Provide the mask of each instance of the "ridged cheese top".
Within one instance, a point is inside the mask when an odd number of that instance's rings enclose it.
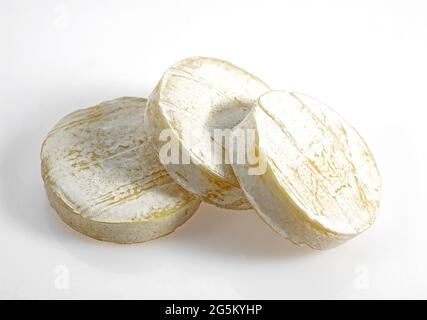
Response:
[[[262,94],[270,90],[266,84],[251,74],[223,60],[203,57],[195,57],[180,61],[167,70],[156,89],[159,108],[170,128],[174,130],[184,147],[188,150],[193,162],[200,164],[208,170],[227,181],[238,186],[237,180],[230,165],[213,161],[214,157],[212,144],[215,129],[229,129],[234,127],[248,114],[257,98]]]
[[[53,192],[75,213],[93,220],[105,222],[133,222],[171,214],[196,199],[172,181],[160,163],[156,153],[149,143],[143,125],[146,99],[125,97],[102,103],[96,106],[71,113],[60,120],[48,135],[43,144],[41,154],[43,178],[48,189]]]
[[[262,95],[253,113],[259,137],[259,144],[274,175],[283,191],[287,193],[300,209],[301,218],[311,220],[320,224],[323,228],[336,234],[352,235],[364,231],[374,220],[378,212],[381,186],[378,170],[372,155],[366,144],[355,130],[336,113],[318,100],[302,94],[277,91]]]

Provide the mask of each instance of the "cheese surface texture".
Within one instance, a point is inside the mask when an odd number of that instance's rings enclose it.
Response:
[[[144,129],[144,117],[146,106],[146,99],[125,97],[102,103],[93,107],[76,111],[62,118],[49,133],[42,146],[41,155],[41,165],[42,175],[50,202],[61,218],[70,226],[80,232],[96,239],[120,243],[133,243],[146,241],[172,232],[189,218],[199,206],[200,201],[173,181],[159,161],[157,154],[151,145]]]
[[[217,59],[201,57],[195,57],[180,61],[168,69],[150,96],[146,115],[147,129],[153,139],[153,144],[160,153],[165,144],[160,138],[163,131],[169,130],[171,139],[178,142],[180,151],[190,162],[186,163],[180,159],[179,163],[166,163],[162,161],[170,175],[183,187],[204,200],[220,207],[231,209],[249,209],[250,205],[244,195],[229,163],[223,158],[214,152],[215,136],[215,130],[219,130],[226,138],[228,130],[235,126],[248,114],[257,98],[261,95],[269,91],[269,87],[262,81],[245,71],[227,62]]]
[[[266,163],[266,171],[259,175],[249,175],[249,165],[233,164],[233,168],[248,199],[264,221],[280,234],[297,244],[304,244],[316,249],[324,249],[336,246],[366,230],[375,220],[379,207],[381,183],[379,173],[373,157],[366,144],[356,130],[331,109],[317,100],[303,94],[280,91],[273,91],[260,97],[253,110],[235,129],[255,129],[257,134],[256,142],[253,147],[263,158]]]

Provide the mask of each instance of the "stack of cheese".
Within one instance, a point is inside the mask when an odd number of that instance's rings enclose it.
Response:
[[[335,246],[366,230],[374,221],[378,211],[380,194],[380,178],[374,159],[366,144],[355,130],[333,110],[317,100],[299,93],[271,90],[267,84],[245,71],[225,61],[210,58],[196,57],[178,62],[167,70],[148,99],[124,97],[74,112],[61,119],[49,133],[41,148],[42,175],[50,202],[64,222],[76,230],[96,239],[121,243],[143,242],[170,233],[190,218],[199,206],[202,200],[223,208],[238,210],[253,208],[272,229],[297,244],[305,244],[318,250]],[[244,152],[239,155],[240,145],[244,141]]]

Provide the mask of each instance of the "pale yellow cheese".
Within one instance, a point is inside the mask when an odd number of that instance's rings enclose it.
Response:
[[[120,243],[131,243],[147,241],[172,232],[192,215],[200,204],[199,200],[175,183],[160,163],[144,129],[144,116],[146,105],[146,99],[125,97],[102,103],[96,106],[71,113],[60,120],[48,135],[43,144],[41,152],[41,161],[42,175],[50,202],[64,222],[80,232],[96,239]]]
[[[200,197],[204,200],[218,206],[231,209],[246,209],[250,208],[229,163],[216,160],[213,150],[214,130],[231,129],[245,117],[258,97],[270,89],[266,84],[251,74],[225,61],[203,57],[195,57],[180,61],[168,69],[150,96],[146,116],[146,127],[153,139],[154,145],[159,153],[165,142],[160,140],[160,135],[166,130],[170,130],[174,140],[179,142],[181,152],[188,156],[190,163],[163,163],[167,171],[181,186]]]
[[[356,130],[331,109],[317,100],[303,94],[280,91],[273,91],[260,97],[254,109],[235,130],[256,129],[257,140],[253,147],[265,159],[266,169],[265,174],[255,175],[249,174],[250,166],[242,164],[233,164],[233,168],[247,197],[254,208],[260,215],[275,231],[298,244],[304,244],[317,249],[323,249],[335,246],[365,231],[374,221],[378,213],[381,185],[379,173],[373,157],[366,144]]]

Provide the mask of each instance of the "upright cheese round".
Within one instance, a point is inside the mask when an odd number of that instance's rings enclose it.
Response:
[[[143,127],[146,99],[125,97],[102,103],[94,107],[76,111],[66,116],[56,124],[43,143],[41,153],[41,163],[42,175],[50,202],[64,222],[76,230],[91,237],[101,240],[119,243],[133,243],[146,241],[172,232],[189,218],[199,206],[200,201],[176,184],[161,165],[154,150],[149,143]]]
[[[160,159],[171,176],[184,188],[201,197],[206,201],[224,208],[235,209],[246,209],[250,207],[229,164],[225,161],[226,157],[224,150],[223,157],[214,148],[215,131],[227,137],[228,131],[223,129],[231,129],[236,125],[247,115],[256,99],[262,94],[269,91],[269,87],[262,81],[243,70],[227,62],[217,59],[201,57],[194,57],[178,62],[167,70],[150,97],[146,116],[148,130],[155,146],[160,153]],[[184,157],[167,161],[163,161],[161,148],[167,146],[160,136],[165,132]]]
[[[381,186],[379,174],[373,157],[366,144],[355,130],[335,112],[317,100],[303,94],[274,91],[260,97],[254,109],[235,130],[256,130],[257,140],[252,146],[248,145],[248,152],[256,151],[264,162],[265,171],[249,175],[251,166],[244,164],[233,164],[233,168],[248,199],[259,214],[274,230],[297,244],[305,244],[316,249],[323,249],[335,246],[353,237],[367,229],[374,221],[378,212]]]

